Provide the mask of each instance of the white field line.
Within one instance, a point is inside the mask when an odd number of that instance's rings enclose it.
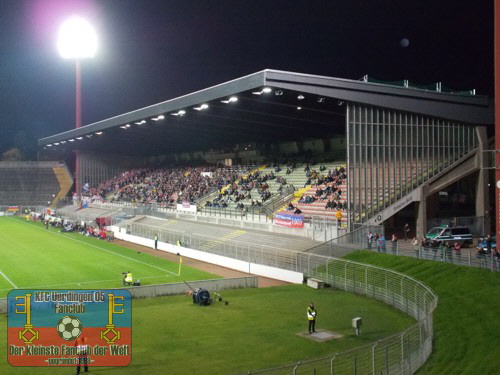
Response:
[[[52,234],[57,235],[71,240],[77,242],[93,247],[106,252],[125,258],[150,267],[155,268],[157,269],[172,274],[170,275],[178,276],[177,273],[164,269],[160,267],[143,262],[138,260],[103,248],[83,241],[72,238],[72,237],[51,231],[49,232]],[[45,229],[40,228],[37,226],[33,227],[39,230],[45,231]]]
[[[87,284],[93,284],[100,283],[117,281],[121,281],[123,279],[112,279],[108,280],[87,281],[81,282],[73,282],[61,284],[39,285],[34,286],[30,286],[16,287],[18,289],[41,289],[58,287],[67,286],[75,286]],[[140,280],[146,279],[166,277],[168,277],[171,275],[160,275],[156,276],[151,276],[141,277]],[[0,291],[6,291],[11,289],[9,288],[3,288],[5,289],[0,289]],[[115,288],[110,288],[113,289]]]
[[[18,289],[18,287],[1,271],[0,270],[0,274],[15,288]]]

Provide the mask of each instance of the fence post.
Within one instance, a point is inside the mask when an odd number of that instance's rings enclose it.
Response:
[[[372,347],[372,374],[374,375],[376,374],[375,361],[375,349],[379,342],[376,342]]]
[[[333,363],[336,358],[336,357],[338,353],[336,353],[332,358],[330,361],[330,375],[334,375],[334,368]]]
[[[400,337],[400,348],[401,352],[400,365],[400,370],[403,375],[405,373],[404,368],[404,338],[403,333]]]
[[[385,348],[385,360],[386,370],[386,374],[389,375],[390,370],[389,369],[389,348],[387,345]]]

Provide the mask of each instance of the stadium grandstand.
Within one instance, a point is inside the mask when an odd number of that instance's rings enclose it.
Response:
[[[407,330],[368,346],[322,359],[333,374],[334,365],[348,373],[376,373],[375,367],[383,363],[386,373],[414,373],[433,352],[433,315],[438,298],[429,287],[403,274],[338,258],[355,250],[366,249],[426,259],[499,270],[498,257],[473,257],[475,250],[451,253],[451,249],[431,250],[419,245],[389,246],[390,235],[422,238],[429,228],[440,222],[459,224],[465,221],[476,235],[490,232],[489,153],[494,115],[490,99],[470,92],[448,92],[440,84],[420,88],[406,81],[386,83],[367,78],[352,80],[273,70],[266,70],[39,140],[41,162],[0,165],[1,181],[16,178],[11,184],[1,182],[0,197],[4,206],[28,207],[43,218],[44,214],[91,237],[129,242],[135,245],[224,266],[238,271],[300,284],[307,278],[388,303],[416,320]],[[300,366],[317,368],[309,361],[286,367],[289,374]]]
[[[449,188],[449,198],[454,200],[461,185],[469,187],[468,198],[474,200],[465,216],[485,218],[481,230],[486,229],[489,204],[486,149],[493,119],[493,111],[489,99],[473,92],[446,92],[441,85],[418,87],[406,81],[387,84],[364,77],[359,81],[271,70],[265,70],[238,79],[82,127],[38,140],[44,159],[66,160],[71,167],[76,154],[75,189],[79,196],[86,193],[82,188],[110,187],[114,179],[142,168],[150,168],[152,175],[143,177],[142,185],[149,184],[156,174],[174,173],[175,168],[185,168],[185,176],[204,174],[204,189],[193,196],[188,192],[180,197],[171,194],[167,203],[156,195],[137,196],[138,183],[135,187],[112,186],[105,197],[92,195],[107,200],[164,205],[177,201],[196,205],[198,211],[219,215],[244,211],[260,212],[270,218],[292,206],[308,221],[318,219],[325,221],[339,218],[348,232],[358,225],[380,225],[399,230],[398,221],[411,222],[413,236],[424,233],[437,212],[442,195]],[[346,177],[336,192],[331,193],[333,182],[323,180],[340,168],[345,168]],[[247,191],[246,178],[256,174],[272,177],[258,186],[256,191]],[[232,181],[222,188],[219,180],[207,176],[218,169],[232,175]],[[314,174],[315,178],[306,175],[306,167]]]

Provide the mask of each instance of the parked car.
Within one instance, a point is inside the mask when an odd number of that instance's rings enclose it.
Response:
[[[478,253],[485,254],[489,254],[490,252],[488,249],[487,239],[485,238],[481,238],[476,246]],[[491,240],[491,250],[496,250],[496,237],[492,237]]]
[[[468,227],[458,226],[454,227],[450,226],[433,227],[425,236],[428,245],[434,247],[439,245],[444,242],[449,242],[453,245],[456,241],[463,247],[468,247],[473,243],[472,234]]]

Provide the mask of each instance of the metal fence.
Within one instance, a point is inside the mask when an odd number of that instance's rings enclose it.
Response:
[[[404,331],[371,344],[345,352],[335,353],[327,357],[299,362],[275,368],[248,372],[250,374],[387,374],[412,374],[426,361],[432,350],[433,327],[432,314],[437,304],[437,296],[429,287],[406,275],[393,271],[373,266],[311,253],[296,252],[274,248],[270,246],[246,244],[216,237],[177,233],[142,224],[131,224],[126,227],[127,233],[151,239],[157,233],[161,241],[173,243],[180,239],[184,246],[248,262],[301,272],[308,277],[320,279],[333,287],[383,301],[415,318],[418,322]]]
[[[337,353],[318,359],[303,361],[271,369],[248,372],[251,374],[412,374],[425,362],[432,351],[433,326],[432,314],[437,304],[437,297],[432,290],[420,282],[406,275],[369,265],[344,260],[314,255],[308,258],[308,266],[305,272],[308,276],[318,278],[330,284],[336,288],[380,300],[402,311],[415,318],[418,322],[404,331],[368,345],[344,352]]]
[[[478,249],[474,247],[470,248],[462,248],[456,251],[451,248],[446,248],[441,246],[431,247],[417,245],[417,246],[410,245],[410,242],[398,241],[395,244],[388,240],[384,246],[374,243],[370,245],[366,243],[362,248],[368,250],[400,256],[405,256],[414,257],[420,259],[449,263],[462,266],[474,267],[486,269],[497,272],[500,271],[500,258],[495,256],[493,251],[488,254],[482,252],[478,252]]]
[[[447,225],[456,226],[465,226],[469,228],[474,236],[480,237],[486,235],[490,232],[490,221],[488,217],[450,217],[446,218],[433,218],[427,221],[427,229],[429,230],[434,227],[447,226]]]

